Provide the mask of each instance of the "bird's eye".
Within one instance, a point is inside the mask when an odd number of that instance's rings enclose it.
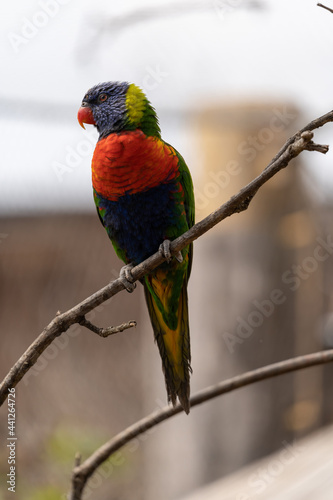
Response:
[[[99,102],[103,102],[107,100],[108,97],[107,94],[103,93],[99,95],[98,100]]]

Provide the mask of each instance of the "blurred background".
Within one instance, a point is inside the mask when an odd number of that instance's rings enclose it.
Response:
[[[67,310],[119,275],[120,264],[94,211],[90,176],[90,163],[97,135],[92,126],[82,131],[75,118],[84,93],[97,82],[125,79],[142,87],[158,112],[163,138],[182,153],[193,175],[199,221],[262,171],[290,135],[310,121],[332,109],[333,16],[310,0],[275,1],[271,0],[151,1],[46,0],[18,1],[1,5],[1,43],[0,124],[2,166],[0,170],[0,277],[1,379],[57,311]],[[307,151],[260,190],[247,212],[231,217],[194,243],[194,264],[189,289],[192,350],[192,393],[242,372],[291,357],[333,347],[332,150],[325,155]],[[135,318],[138,327],[105,340],[76,325],[51,345],[17,387],[17,498],[28,500],[52,500],[63,498],[69,486],[75,453],[79,450],[84,458],[123,429],[167,402],[160,360],[146,312],[142,291],[139,286],[133,295],[122,292],[88,316],[98,326],[115,325]],[[114,456],[90,479],[84,498],[98,500],[179,500],[252,464],[314,435],[316,463],[328,462],[323,447],[332,440],[333,406],[331,386],[333,367],[329,365],[291,374],[250,386],[193,409],[189,416],[180,415],[135,440]],[[292,485],[291,470],[287,462],[279,473],[269,472],[259,492],[246,475],[237,479],[241,493],[224,494],[221,486],[215,498],[243,500],[268,497],[268,485],[290,474],[286,492]],[[11,498],[6,486],[7,462],[7,414],[4,408],[0,416],[0,500]],[[315,133],[315,141],[332,145],[333,129],[331,123]],[[317,493],[310,496],[292,494],[284,499],[324,498]],[[312,473],[312,491],[326,480]],[[197,498],[214,499],[206,491]],[[306,458],[306,445],[299,454]]]

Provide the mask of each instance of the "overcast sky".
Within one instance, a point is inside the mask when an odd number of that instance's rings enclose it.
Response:
[[[180,110],[200,109],[214,100],[273,98],[296,104],[304,114],[304,123],[333,108],[332,74],[333,62],[333,14],[316,6],[316,0],[260,0],[262,8],[244,8],[241,0],[188,1],[188,10],[184,1],[135,1],[41,0],[36,1],[18,0],[2,4],[0,22],[2,36],[1,53],[0,122],[1,131],[0,212],[6,212],[77,208],[92,209],[90,171],[90,162],[96,135],[90,126],[85,133],[77,124],[76,113],[86,89],[101,81],[126,80],[142,86],[159,113],[164,138],[169,141],[187,158],[195,146],[190,143],[179,115]],[[316,162],[317,179],[329,191],[333,186],[333,152]],[[333,126],[329,125],[315,139],[333,145]],[[327,0],[326,4],[333,8],[333,0]]]

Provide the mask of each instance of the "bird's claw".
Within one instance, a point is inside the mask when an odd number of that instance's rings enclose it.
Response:
[[[178,251],[174,256],[179,263],[182,263],[183,261],[183,257],[181,251]]]
[[[171,261],[172,257],[170,249],[170,240],[167,239],[163,241],[159,247],[159,253],[165,258],[168,263]]]
[[[130,293],[132,293],[136,287],[136,283],[134,281],[131,271],[132,270],[134,266],[132,264],[128,264],[128,265],[123,266],[120,271],[120,275],[119,277],[126,290]]]
[[[168,263],[172,260],[172,256],[170,248],[171,241],[167,239],[162,242],[159,248],[159,253],[165,258]],[[180,251],[178,251],[174,256],[179,263],[183,262],[183,257]]]

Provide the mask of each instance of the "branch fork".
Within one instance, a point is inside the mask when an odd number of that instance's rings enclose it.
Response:
[[[133,320],[114,327],[111,326],[106,328],[102,328],[95,325],[88,320],[84,316],[78,319],[78,323],[101,337],[105,338],[111,335],[116,334],[122,332],[127,329],[138,326],[137,325],[136,321]]]

